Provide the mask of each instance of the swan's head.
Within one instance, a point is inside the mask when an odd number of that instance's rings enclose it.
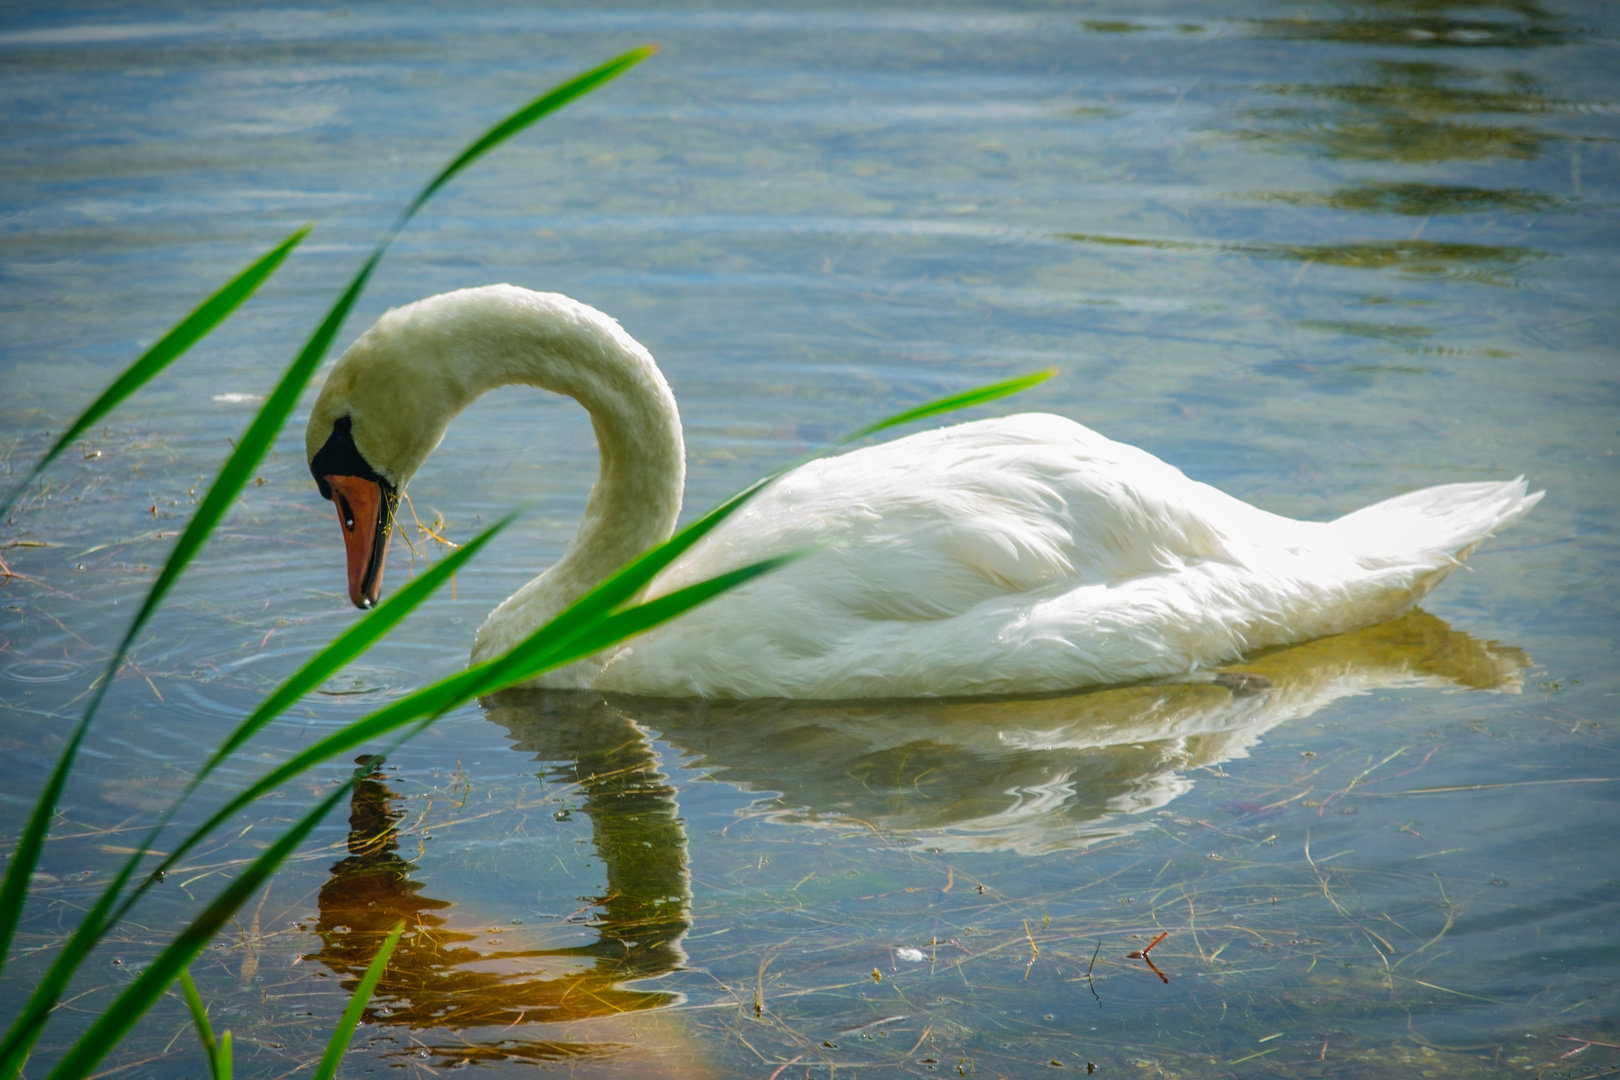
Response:
[[[440,441],[449,422],[469,400],[451,364],[451,322],[456,314],[451,293],[389,311],[340,357],[319,394],[306,428],[306,447],[310,469],[322,495],[335,504],[347,554],[349,595],[356,607],[369,608],[378,601],[395,509],[406,484]]]
[[[679,511],[684,465],[679,419],[672,393],[649,354],[605,314],[567,297],[501,284],[442,293],[387,312],[337,360],[317,398],[305,431],[308,462],[322,495],[335,503],[347,551],[350,598],[361,609],[377,603],[395,506],[410,479],[439,444],[451,420],[486,391],[508,384],[525,384],[576,398],[590,412],[600,441],[619,465],[619,499],[633,498],[632,528],[613,532],[603,558],[622,560],[669,535]]]

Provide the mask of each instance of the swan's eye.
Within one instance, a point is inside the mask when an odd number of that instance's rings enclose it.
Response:
[[[355,527],[355,515],[347,499],[339,492],[338,500],[344,526],[347,530],[352,532]]]

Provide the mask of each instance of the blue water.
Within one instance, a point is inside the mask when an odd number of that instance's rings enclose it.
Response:
[[[10,5],[0,18],[0,465],[16,478],[111,377],[217,285],[306,221],[317,229],[251,303],[67,454],[0,526],[0,813],[13,836],[154,570],[254,407],[402,204],[482,128],[565,77],[648,40],[660,54],[500,149],[445,189],[394,245],[339,338],[341,347],[388,307],[454,288],[504,281],[569,294],[612,314],[657,357],[679,399],[689,445],[688,517],[830,437],[931,397],[1036,369],[1059,373],[1036,390],[973,415],[1036,408],[1068,415],[1272,511],[1325,518],[1424,484],[1525,476],[1547,499],[1401,622],[1235,664],[1271,684],[1132,687],[1025,702],[677,705],[519,695],[462,709],[389,758],[192,968],[218,1026],[234,1029],[239,1076],[284,1076],[311,1065],[388,925],[410,924],[345,1069],[565,1069],[587,1076],[801,1076],[844,1070],[1016,1077],[1093,1065],[1108,1076],[1600,1076],[1620,1069],[1617,926],[1616,549],[1617,33],[1616,4],[1389,0],[1381,3],[742,7]],[[0,995],[10,1016],[127,846],[262,694],[351,621],[337,533],[304,468],[300,412],[115,682],[63,802]],[[483,613],[561,553],[595,472],[589,425],[572,402],[513,390],[478,403],[410,487],[417,518],[460,540],[517,503],[537,507],[399,632],[239,754],[186,821],[316,736],[461,665]],[[39,1044],[29,1071],[43,1073],[170,933],[351,764],[337,761],[244,817],[184,865],[89,962]],[[127,1075],[199,1076],[203,1059],[177,996],[107,1057]],[[396,541],[390,585],[425,565]],[[406,516],[406,533],[430,559],[444,551]]]

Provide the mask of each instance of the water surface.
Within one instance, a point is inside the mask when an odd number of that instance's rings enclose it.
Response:
[[[389,758],[193,968],[246,1077],[308,1069],[387,927],[410,924],[346,1068],[569,1070],[580,1076],[1028,1075],[1093,1066],[1108,1076],[1600,1076],[1620,1069],[1616,573],[1617,15],[1615,4],[1448,0],[1239,5],[458,6],[14,5],[0,21],[0,460],[14,477],[119,368],[225,278],[306,220],[318,230],[250,305],[74,449],[0,528],[0,808],[13,835],[96,675],[206,481],[306,333],[404,201],[478,130],[563,77],[647,40],[661,55],[498,151],[430,204],[384,261],[340,341],[394,304],[500,280],[570,294],[613,314],[658,357],[681,403],[690,460],[687,516],[832,436],[951,390],[1050,366],[1059,376],[997,411],[1039,407],[1075,418],[1272,511],[1324,519],[1426,484],[1526,476],[1548,498],[1402,621],[1232,664],[1232,678],[1013,701],[831,704],[651,702],[521,693],[463,708]],[[338,535],[304,468],[300,414],[115,683],[62,806],[0,999],[9,1013],[135,836],[263,693],[356,616],[345,600]],[[455,540],[526,499],[538,507],[390,640],[280,721],[207,787],[190,820],[308,740],[461,665],[483,613],[561,553],[595,472],[588,422],[571,402],[513,390],[478,403],[411,486],[417,518]],[[187,862],[88,965],[40,1043],[33,1070],[53,1061],[183,917],[351,766],[339,762],[274,797]],[[197,1076],[204,1064],[179,1001],[166,1001],[107,1061],[134,1076]],[[391,583],[425,565],[396,542]],[[445,550],[404,515],[422,559]]]

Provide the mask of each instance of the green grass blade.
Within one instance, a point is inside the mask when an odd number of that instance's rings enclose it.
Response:
[[[223,821],[257,797],[337,753],[389,733],[414,720],[430,719],[480,693],[488,693],[590,654],[676,616],[729,589],[761,575],[803,553],[793,553],[736,570],[616,614],[565,644],[548,639],[544,628],[529,638],[530,651],[516,650],[503,659],[445,679],[334,734],[261,779],[192,834],[163,864],[170,865]],[[252,890],[240,888],[239,878],[171,948],[181,947],[200,923],[211,921],[216,929]],[[101,1059],[85,1044],[113,1018],[111,1010],[73,1051],[74,1060],[86,1060],[85,1072]],[[258,871],[267,856],[290,850],[282,838],[243,876],[255,885],[264,877]],[[306,818],[294,831],[304,836],[314,824]],[[116,1042],[134,1022],[134,1018],[110,1036]],[[83,1074],[58,1068],[51,1079]],[[136,996],[133,1001],[144,1009],[153,1001]],[[197,944],[181,963],[189,963],[202,944]],[[229,900],[231,907],[220,915],[215,909]],[[318,810],[323,814],[334,802],[329,798]],[[128,991],[115,1008],[126,1002]]]
[[[83,715],[37,803],[15,851],[0,893],[0,966],[4,963],[26,896],[27,885],[37,861],[48,823],[85,735],[132,642],[235,499],[282,424],[381,255],[381,247],[369,259],[283,377],[238,444],[181,535],[112,658]]]
[[[27,885],[37,861],[48,823],[86,732],[133,641],[228,510],[282,425],[392,240],[416,212],[450,178],[482,154],[550,112],[621,73],[651,54],[651,48],[633,51],[556,88],[491,129],[424,188],[374,250],[295,359],[227,461],[176,544],[110,662],[36,807],[13,855],[4,884],[0,886],[0,965],[4,964],[26,897]]]
[[[88,726],[130,646],[245,485],[308,381],[392,240],[416,212],[450,178],[488,150],[549,113],[628,69],[655,51],[648,47],[629,52],[552,90],[489,130],[426,186],[374,250],[295,359],[238,444],[185,529],[114,654],[17,847],[0,893],[0,971],[4,964],[26,896],[26,887],[37,861],[45,829]]]
[[[0,970],[2,970],[26,899],[28,887],[40,853],[49,823],[54,814],[73,761],[88,728],[88,719],[82,719],[76,726],[57,764],[38,799],[13,852],[4,881],[0,886]]]
[[[850,433],[832,445],[841,446],[886,429],[910,422],[985,403],[1020,392],[1047,380],[1056,374],[1056,369],[1049,369],[945,397],[915,408],[899,413]]]
[[[649,46],[625,54],[550,91],[490,129],[434,179],[413,200],[391,231],[381,240],[289,368],[222,469],[179,540],[134,620],[119,653],[123,653],[228,509],[276,435],[391,242],[421,206],[453,176],[490,149],[561,106],[605,82],[652,54]]]
[[[164,814],[76,930],[35,989],[23,1011],[0,1044],[0,1079],[16,1076],[46,1018],[78,966],[106,929],[119,921],[159,877],[150,873],[109,918],[109,903],[118,896],[165,824],[212,770],[263,725],[344,664],[355,658],[408,614],[444,581],[514,519],[511,513],[490,527],[370,612],[280,686],[229,738]],[[189,842],[173,852],[156,870],[164,870],[193,848],[210,830],[194,832]],[[210,820],[214,826],[247,804],[240,799],[232,803],[227,813]]]
[[[375,643],[516,518],[518,511],[505,516],[364,616],[274,690],[210,758],[158,822],[153,834],[167,824],[182,803],[225,758],[277,715]],[[196,830],[184,845],[171,853],[125,900],[108,921],[108,926],[119,921],[158,878],[158,873],[170,867],[210,830]],[[209,823],[213,826],[251,801],[238,799]],[[150,835],[141,848],[149,848],[156,838]],[[139,854],[131,856],[131,863],[140,861]],[[0,1078],[7,1075],[0,1064]]]
[[[902,424],[997,400],[1046,381],[1056,370],[1027,375],[951,395],[902,412],[862,428],[790,464],[747,487],[677,533],[670,540],[630,562],[557,616],[550,625],[554,633],[562,635],[579,632],[633,597],[658,574],[760,490],[783,473],[866,436]]]
[[[618,76],[658,51],[658,45],[646,45],[630,51],[551,89],[486,132],[440,172],[413,201],[404,215],[407,219],[453,177],[482,155],[543,117]]]
[[[521,645],[510,654],[513,658],[508,670],[495,670],[477,694],[483,695],[591,655],[672,619],[726,592],[819,549],[808,548],[747,565],[610,615],[565,642],[531,655]],[[492,666],[509,667],[498,660]]]
[[[10,944],[26,898],[27,886],[38,859],[47,826],[92,719],[112,680],[122,663],[131,642],[150,616],[181,570],[223,512],[222,507],[198,529],[210,500],[205,498],[204,505],[193,518],[119,646],[37,802],[15,850],[4,881],[0,886],[0,972],[8,958]],[[263,449],[241,471],[241,480],[224,501],[228,504],[246,480]],[[307,228],[282,245],[288,251],[307,233]],[[232,456],[231,462],[241,457],[247,443],[245,438],[244,443]],[[286,407],[287,412],[296,400],[296,389]],[[213,496],[220,486],[217,480],[209,495]],[[191,542],[189,552],[182,547],[189,538]]]
[[[325,761],[415,721],[433,718],[464,702],[589,655],[680,614],[721,593],[805,553],[797,552],[735,570],[605,618],[587,628],[587,632],[562,638],[550,634],[550,623],[501,658],[438,681],[329,735],[265,774],[230,800],[172,850],[153,873],[166,871],[221,825],[258,798]]]
[[[131,394],[153,378],[207,334],[256,291],[314,226],[307,224],[248,267],[210,296],[118,376],[110,386],[79,416],[26,477],[0,504],[1,515],[51,462],[79,436]]]
[[[98,898],[45,974],[39,980],[23,1009],[0,1043],[0,1079],[9,1080],[21,1071],[49,1015],[76,970],[110,923],[108,912],[142,859],[141,853],[149,849],[160,829],[154,828]]]
[[[212,1063],[215,1075],[220,1080],[232,1080],[233,1069],[232,1056],[232,1032],[228,1029],[222,1033],[216,1056],[216,1060]]]
[[[157,956],[93,1024],[49,1074],[49,1080],[83,1080],[159,998],[248,897],[262,887],[266,879],[351,790],[356,780],[351,777],[296,823],[248,866]]]
[[[136,636],[219,523],[273,441],[325,353],[382,254],[381,248],[372,254],[284,374],[226,462],[175,545],[126,634],[116,658],[119,662]]]
[[[208,1060],[213,1080],[221,1080],[217,1057],[218,1045],[208,1019],[206,1010],[187,969],[181,968],[179,979],[187,1006]]]
[[[362,1014],[371,997],[404,930],[405,924],[403,919],[397,922],[372,961],[355,991],[333,1035],[312,1080],[332,1080]]]
[[[369,648],[418,606],[445,581],[515,519],[516,512],[507,515],[431,567],[428,571],[373,609],[275,689],[213,755],[187,787],[188,794],[226,758],[272,719]]]

